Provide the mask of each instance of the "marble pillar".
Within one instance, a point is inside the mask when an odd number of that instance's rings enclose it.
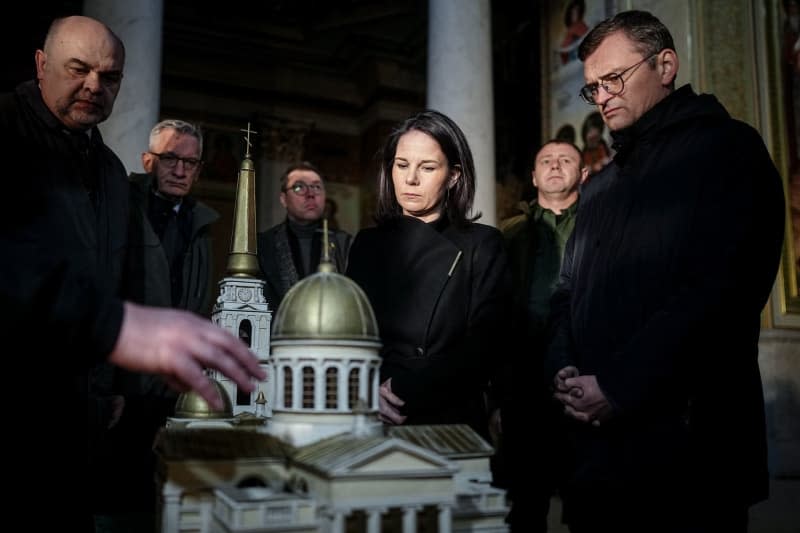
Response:
[[[482,212],[481,222],[492,225],[496,225],[495,172],[495,142],[494,129],[491,25],[490,0],[430,0],[429,5],[427,107],[442,112],[454,120],[464,132],[472,150],[476,173],[476,193],[473,212]]]
[[[84,14],[102,21],[118,35],[125,45],[126,55],[123,81],[111,115],[100,127],[104,140],[121,159],[128,172],[142,172],[141,155],[147,148],[150,131],[159,119],[161,84],[161,68],[163,0],[139,0],[135,2],[124,0],[84,0],[83,10]]]

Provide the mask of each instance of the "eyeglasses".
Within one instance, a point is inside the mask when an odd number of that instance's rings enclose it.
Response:
[[[302,196],[306,195],[310,189],[315,195],[321,195],[324,191],[324,186],[322,182],[308,184],[302,181],[297,181],[290,187],[284,188],[284,191],[290,190],[297,195]]]
[[[183,158],[171,153],[163,153],[147,152],[159,158],[160,162],[169,169],[174,169],[179,161],[183,162],[184,170],[190,172],[195,170],[202,164],[201,160],[193,158]]]
[[[655,53],[630,66],[619,73],[614,73],[606,75],[597,82],[585,85],[580,90],[580,96],[588,105],[597,105],[596,98],[601,87],[607,93],[612,96],[620,94],[624,89],[624,82],[623,75],[630,71],[634,70],[643,63],[659,54]]]

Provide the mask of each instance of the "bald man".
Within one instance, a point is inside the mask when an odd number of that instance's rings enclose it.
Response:
[[[214,405],[213,388],[202,368],[214,367],[233,378],[246,391],[254,389],[251,380],[265,377],[245,344],[211,323],[187,312],[147,308],[117,298],[126,246],[128,211],[128,179],[120,159],[105,145],[96,126],[110,115],[122,81],[125,52],[121,40],[105,25],[88,17],[70,17],[54,21],[35,59],[37,79],[17,86],[15,93],[0,95],[0,153],[5,166],[3,204],[0,208],[0,337],[3,342],[6,384],[0,397],[7,413],[18,412],[23,416],[15,417],[15,437],[8,440],[8,455],[23,468],[5,481],[14,493],[8,507],[45,530],[93,530],[87,492],[83,489],[92,445],[101,428],[113,425],[121,405],[89,395],[89,382],[99,384],[97,364],[109,362],[132,370],[162,374],[180,389],[194,388]],[[25,508],[46,493],[48,514]],[[46,445],[44,453],[33,452],[32,440]],[[7,348],[13,344],[24,347],[10,355]]]

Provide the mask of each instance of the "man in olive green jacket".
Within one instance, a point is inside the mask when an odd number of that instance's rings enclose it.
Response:
[[[546,531],[550,499],[558,484],[560,434],[558,413],[559,409],[543,379],[543,356],[550,310],[550,299],[556,287],[566,244],[575,226],[579,187],[588,177],[588,168],[584,166],[581,151],[572,143],[560,140],[552,140],[545,143],[536,155],[531,175],[538,197],[529,204],[524,204],[523,214],[502,222],[499,226],[505,236],[515,295],[512,325],[513,349],[511,367],[501,386],[502,428],[496,412],[493,417],[493,429],[503,435],[499,453],[495,460],[496,473],[507,484],[512,502],[511,524],[514,531]],[[524,435],[529,429],[530,420],[535,420],[538,435],[536,449],[530,448]],[[511,399],[515,387],[518,397],[523,389],[531,392],[525,405]],[[504,462],[514,467],[504,467]]]

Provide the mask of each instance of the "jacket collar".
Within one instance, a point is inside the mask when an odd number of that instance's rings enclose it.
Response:
[[[554,213],[553,211],[547,208],[541,206],[535,198],[534,200],[530,202],[530,211],[532,220],[538,220],[542,217],[545,212],[549,212]],[[567,215],[571,216],[575,214],[577,210],[578,204],[578,199],[565,209],[563,209],[561,215]]]
[[[645,113],[638,121],[628,128],[611,133],[614,142],[612,146],[616,153],[614,160],[619,165],[623,165],[630,153],[640,144],[649,142],[664,131],[679,125],[702,118],[730,118],[729,114],[714,96],[708,94],[696,95],[691,86],[687,84],[670,94]]]

